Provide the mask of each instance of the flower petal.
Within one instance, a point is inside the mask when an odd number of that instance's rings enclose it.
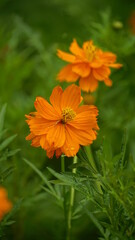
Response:
[[[61,148],[57,148],[59,149],[56,149],[55,155],[56,153],[56,158],[59,158],[61,156],[62,152]]]
[[[108,86],[112,86],[112,82],[109,78],[105,78],[107,79],[104,79],[105,84]]]
[[[110,67],[103,66],[102,67],[94,69],[93,70],[93,74],[95,78],[99,80],[103,80],[109,76],[111,72],[109,68]]]
[[[65,61],[73,63],[75,60],[75,56],[73,55],[60,50],[57,50],[57,53],[58,57]]]
[[[40,147],[40,136],[36,136],[32,133],[30,133],[26,138],[26,140],[32,140],[32,141],[31,145],[35,147]]]
[[[122,67],[124,65],[117,63],[113,63],[115,64],[106,64],[106,66],[118,69]]]
[[[35,118],[37,117],[33,118],[30,120],[29,119],[29,123],[30,131],[35,135],[42,135],[47,133],[50,127],[54,126],[55,124],[56,126],[57,121],[55,120],[56,121],[49,120],[42,118]]]
[[[62,81],[73,82],[77,81],[77,80],[79,76],[79,75],[73,72],[72,69],[72,64],[69,64],[63,68],[62,69],[57,76],[57,79],[62,82]]]
[[[92,73],[87,77],[85,78],[80,78],[79,84],[82,90],[86,91],[87,92],[91,91],[91,92],[95,91],[98,86],[98,82],[96,78],[95,79]]]
[[[40,136],[35,136],[32,140],[31,146],[36,147],[40,147]]]
[[[61,87],[59,86],[58,86],[54,88],[50,97],[50,101],[56,111],[60,114],[61,114],[61,99],[63,91]]]
[[[65,141],[65,128],[63,124],[59,123],[55,125],[55,126],[51,128],[47,134],[47,137],[46,138],[51,149],[52,148],[54,149],[62,147]]]
[[[84,54],[82,48],[80,48],[76,40],[74,39],[70,46],[70,48],[69,48],[72,53],[77,56],[83,56]]]
[[[94,57],[91,63],[90,62],[90,67],[93,68],[98,68],[102,66],[103,64],[103,63],[99,57],[98,59],[96,55],[95,59]]]
[[[54,154],[55,151],[53,150],[47,149],[46,153],[47,153],[48,158],[53,158]]]
[[[88,76],[90,73],[91,69],[89,65],[89,63],[81,62],[83,63],[74,64],[72,68],[72,71],[79,75],[79,76],[84,77]]]
[[[102,58],[104,61],[104,63],[114,63],[116,60],[116,55],[114,53],[108,52],[103,52],[102,54]]]
[[[55,110],[45,99],[41,97],[37,97],[35,102],[34,104],[36,109],[40,116],[41,116],[46,119],[51,120],[58,120],[59,118],[59,116]]]
[[[76,155],[79,150],[79,146],[80,148],[78,141],[76,141],[76,138],[75,140],[71,132],[70,131],[69,127],[66,125],[66,137],[65,142],[62,148],[61,149],[64,154],[69,157],[74,156]]]
[[[61,108],[63,109],[67,107],[69,107],[74,110],[77,111],[75,110],[79,107],[78,106],[82,100],[81,95],[81,89],[77,86],[73,84],[71,85],[65,89],[65,90],[62,95],[61,104]]]
[[[42,135],[40,138],[40,144],[42,148],[46,150],[49,149],[49,145],[46,138],[47,135]]]
[[[94,129],[98,130],[99,128],[97,124],[97,119],[98,111],[96,107],[94,106],[82,106],[78,108],[82,108],[81,109],[80,111],[72,121],[68,123],[69,125],[77,129],[84,131],[89,131],[89,129]]]
[[[104,52],[102,55],[102,60],[103,60],[105,65],[109,67],[115,68],[119,68],[118,69],[122,67],[124,65],[117,63],[115,63],[116,59],[117,58],[115,54],[110,52]]]
[[[78,143],[80,145],[88,145],[92,143],[92,141],[96,139],[96,132],[91,129],[89,131],[79,130],[71,126],[66,126],[66,139],[67,137],[67,131],[70,137],[71,135],[72,137],[72,139],[70,139],[71,143],[70,141],[70,146],[72,143],[72,146],[75,142],[76,144]]]

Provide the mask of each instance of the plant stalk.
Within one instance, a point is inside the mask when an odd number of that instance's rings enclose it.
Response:
[[[67,236],[66,240],[70,240],[71,234],[71,227],[72,215],[72,211],[74,203],[75,191],[75,190],[72,186],[70,190],[70,195],[69,206],[67,216]],[[76,155],[73,159],[73,164],[77,163],[77,157]],[[72,171],[72,173],[76,173],[76,168],[73,168]]]

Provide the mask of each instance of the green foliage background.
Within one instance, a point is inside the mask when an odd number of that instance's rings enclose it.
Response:
[[[113,189],[120,191],[117,185],[116,177],[124,173],[115,169],[115,162],[119,157],[113,158],[121,152],[121,145],[123,134],[126,128],[126,136],[127,140],[126,149],[123,157],[128,164],[123,176],[128,182],[128,177],[131,185],[135,186],[134,178],[135,138],[135,116],[134,112],[135,98],[135,79],[134,75],[135,63],[135,37],[130,30],[128,22],[135,5],[134,0],[113,0],[107,1],[93,0],[70,0],[66,1],[60,0],[32,0],[22,1],[0,0],[0,90],[1,126],[9,131],[2,132],[0,146],[6,141],[4,148],[0,147],[0,172],[1,182],[8,190],[10,199],[14,202],[15,209],[9,218],[4,220],[1,236],[5,231],[7,235],[2,238],[20,240],[39,239],[56,240],[64,239],[64,216],[63,211],[60,205],[62,200],[61,189],[56,184],[56,189],[60,196],[59,201],[41,188],[44,183],[22,159],[26,158],[36,166],[49,179],[53,178],[51,174],[46,168],[47,165],[60,173],[60,159],[56,159],[48,160],[44,151],[30,147],[30,143],[26,142],[25,138],[28,134],[29,130],[25,121],[25,115],[34,110],[34,99],[39,95],[48,99],[53,87],[59,84],[55,79],[58,72],[64,63],[56,57],[56,52],[57,48],[67,50],[73,38],[76,38],[80,45],[86,40],[93,39],[96,44],[106,50],[111,51],[117,54],[119,62],[123,63],[123,69],[112,71],[113,86],[109,88],[100,83],[98,90],[95,95],[96,101],[95,103],[99,109],[99,123],[100,129],[98,138],[92,146],[92,151],[97,162],[104,162],[107,172],[109,172],[104,181],[110,181],[110,187],[113,181]],[[87,212],[79,210],[79,216],[73,220],[73,239],[98,239],[101,235],[100,230]],[[134,239],[134,223],[128,214],[129,212],[135,215],[133,207],[128,213],[118,204],[119,211],[113,214],[116,222],[116,214],[120,220],[117,225],[122,225],[117,229],[122,235],[112,237],[108,231],[108,238],[99,238],[102,239],[124,239],[123,236],[128,232],[126,239]],[[78,191],[76,197],[76,203],[82,201],[83,194],[77,186],[75,186]],[[104,137],[109,146],[104,146],[106,158],[103,155],[99,160],[99,154],[104,144]],[[133,205],[134,196],[130,200],[124,196],[122,200],[124,203]],[[127,224],[127,229],[120,229],[124,223],[124,216],[130,220]],[[66,169],[70,172],[71,159],[66,159]],[[99,221],[107,218],[98,213],[96,217]],[[123,25],[119,28],[116,21],[120,21]],[[88,201],[88,209],[92,208],[92,203]],[[130,186],[125,185],[128,183],[122,183],[130,191]],[[104,167],[99,165],[98,173],[102,175],[99,170]],[[71,184],[65,178],[64,182],[69,185]],[[5,103],[7,103],[7,111],[5,111]],[[63,87],[68,86],[64,82]],[[85,167],[83,165],[83,170],[85,174]],[[115,202],[112,211],[116,207]],[[106,207],[101,204],[101,208]],[[8,142],[8,139],[14,140]],[[11,221],[15,221],[13,225]],[[122,215],[123,219],[119,217]]]

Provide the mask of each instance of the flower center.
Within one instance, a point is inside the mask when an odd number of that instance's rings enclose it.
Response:
[[[87,45],[85,50],[86,58],[91,62],[95,56],[96,52],[96,46],[93,45],[92,42],[89,42],[88,45]]]
[[[62,123],[64,123],[64,124],[72,120],[73,120],[76,115],[76,113],[70,108],[68,107],[62,110]]]

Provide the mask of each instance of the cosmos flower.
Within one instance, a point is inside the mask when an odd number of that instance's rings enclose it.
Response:
[[[104,81],[104,82],[107,86],[111,86],[112,82],[109,77],[111,73],[110,67],[113,68],[120,68],[122,65],[118,63],[115,63],[116,59],[116,55],[110,52],[104,52],[100,49],[95,46],[94,45],[92,41],[90,41],[84,42],[82,48],[80,48],[76,40],[74,39],[69,48],[71,53],[67,53],[60,50],[58,50],[58,57],[67,62],[69,62],[69,64],[64,67],[59,73],[57,77],[58,81],[76,82],[79,78],[79,84],[82,90],[87,92],[91,91],[91,92],[95,91],[98,86],[98,81]]]
[[[62,153],[69,157],[71,156],[75,156],[79,149],[81,145],[88,145],[92,143],[96,138],[97,133],[96,132],[99,128],[97,124],[97,119],[98,111],[96,107],[92,105],[90,106],[85,105],[79,106],[82,100],[80,87],[73,84],[68,87],[63,91],[60,85],[54,88],[50,97],[50,105],[43,97],[37,97],[35,103],[36,112],[26,115],[27,119],[26,122],[28,123],[30,130],[30,134],[26,138],[26,140],[32,140],[32,146],[36,147],[40,146],[47,151],[47,156],[51,159],[56,152],[56,157],[59,157]]]
[[[3,216],[10,211],[12,207],[12,203],[8,200],[7,195],[7,191],[2,187],[0,187],[0,220],[2,220]]]

